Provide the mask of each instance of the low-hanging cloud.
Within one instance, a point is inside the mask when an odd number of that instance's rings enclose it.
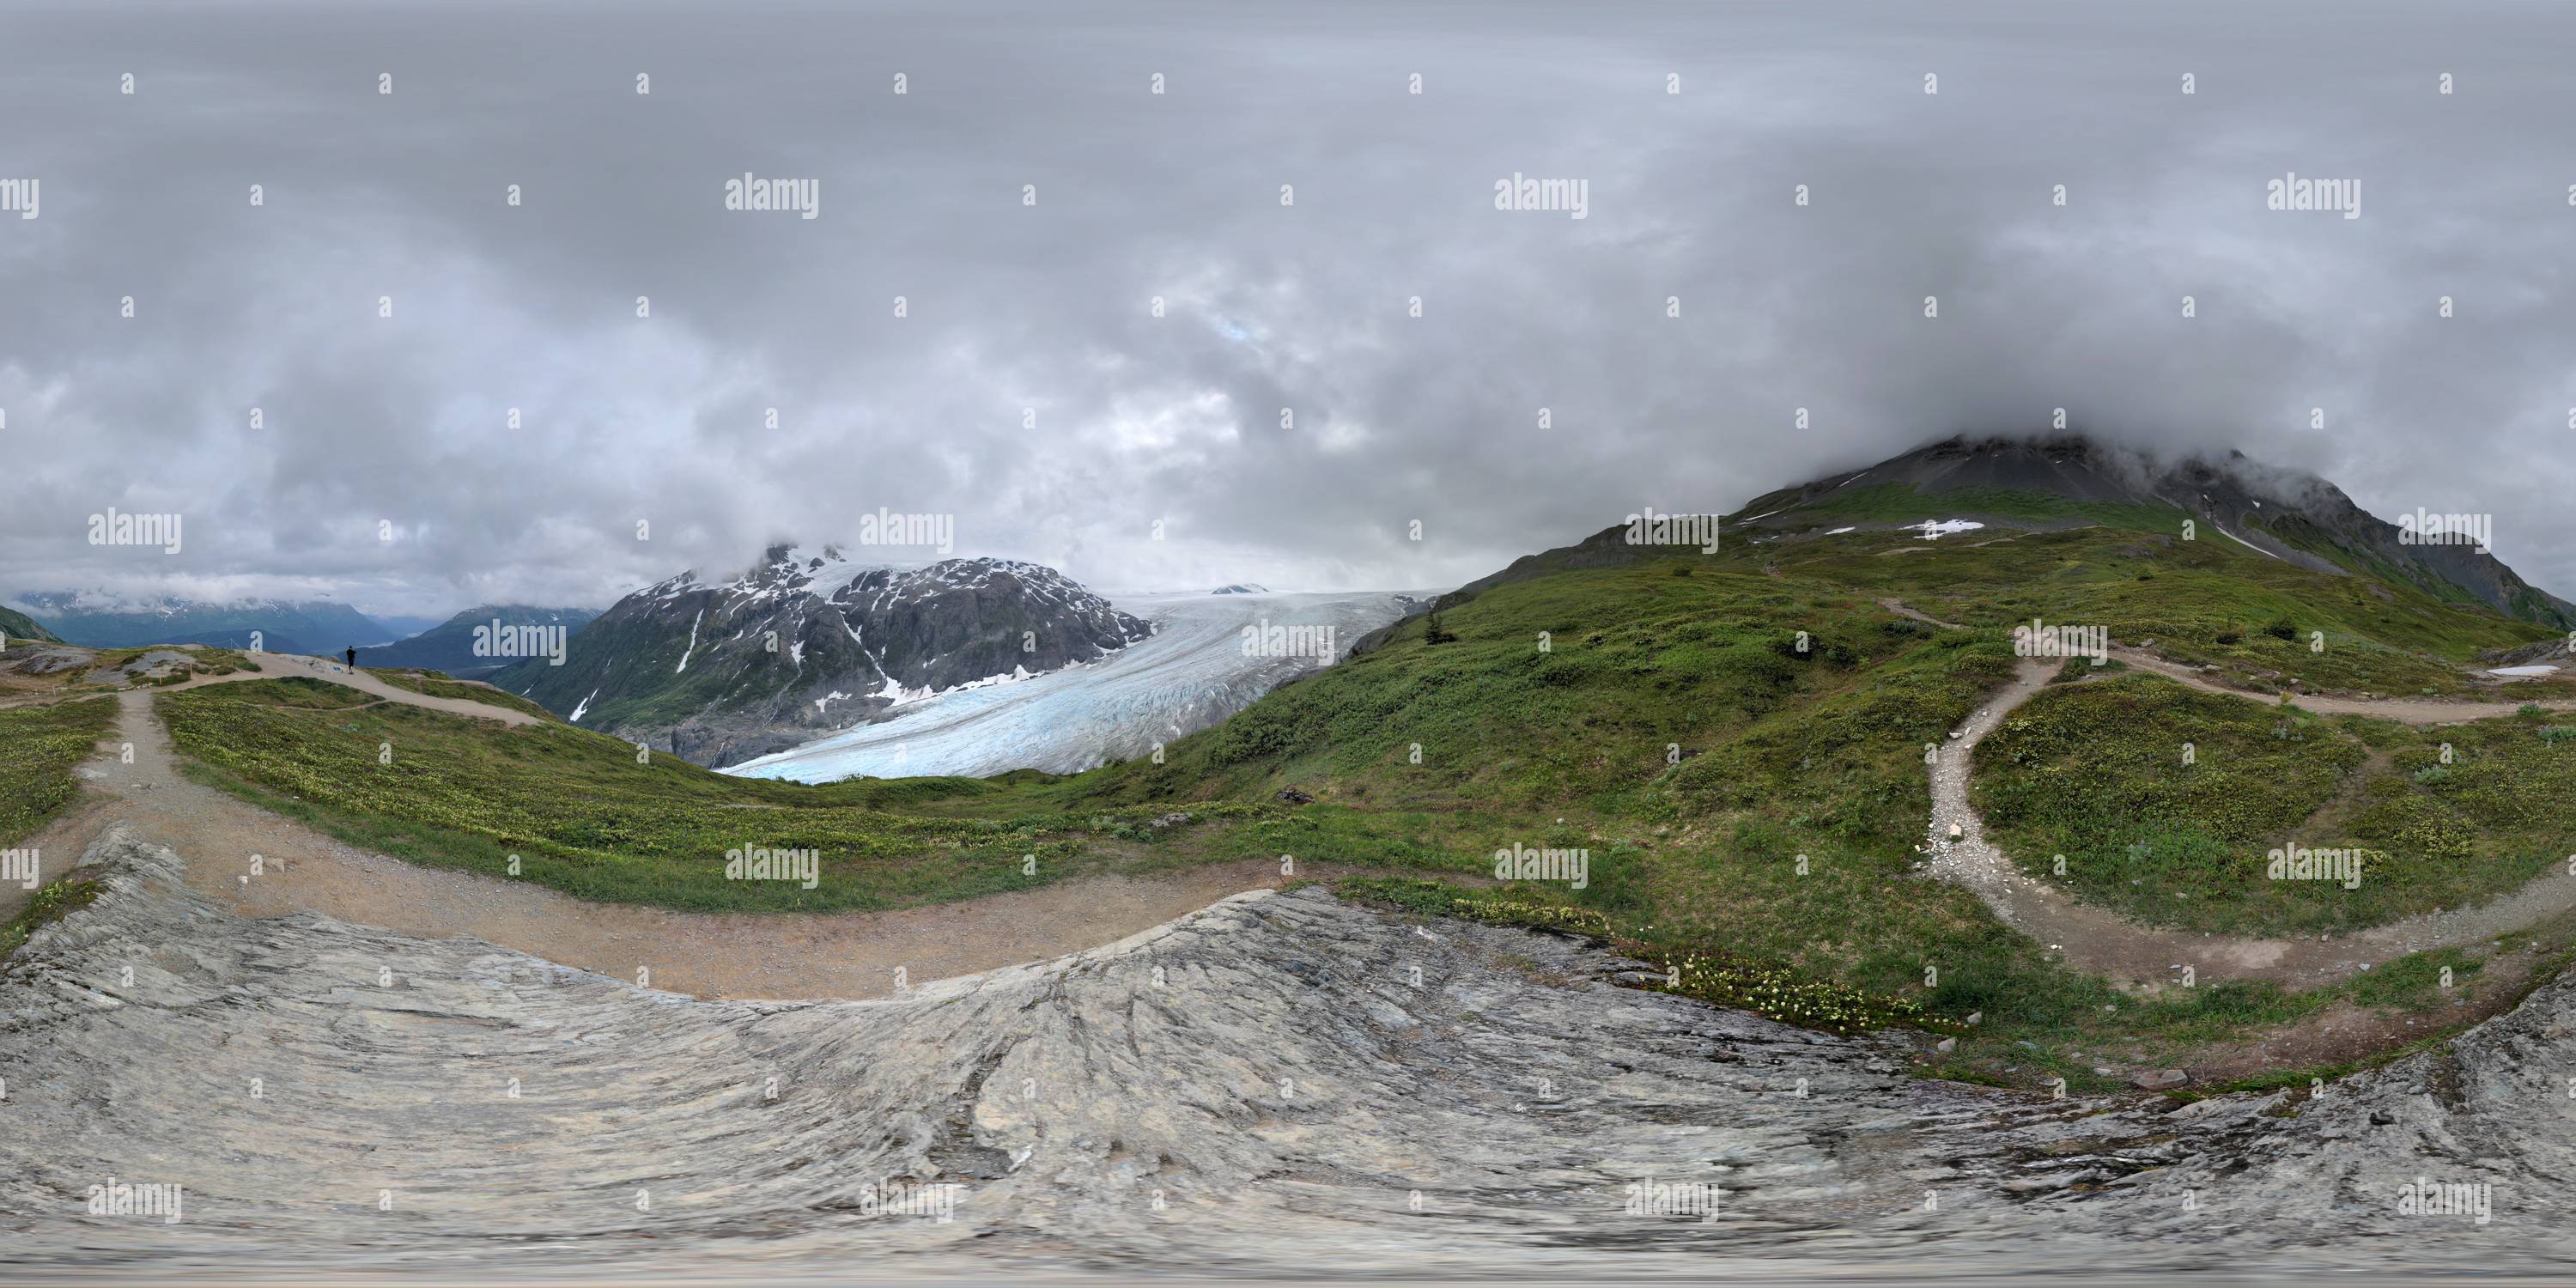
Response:
[[[889,8],[552,6],[20,7],[0,96],[0,177],[42,180],[39,218],[0,217],[0,432],[18,482],[0,516],[0,594],[73,587],[341,595],[378,612],[437,612],[483,602],[602,602],[683,567],[738,568],[769,539],[850,540],[863,513],[953,514],[958,552],[1038,559],[1105,588],[1447,586],[1638,511],[1703,512],[1954,432],[2044,430],[2052,418],[2160,452],[2229,448],[2332,477],[2372,509],[2494,512],[2499,553],[2544,586],[2576,587],[2563,439],[2575,414],[2562,250],[2576,226],[2556,49],[2576,17],[2529,9],[2346,14],[2234,7],[1393,5],[1349,9],[1267,4]],[[185,513],[181,555],[87,544],[88,515]],[[2266,209],[2266,182],[2293,174],[2358,181],[2360,216]],[[1495,182],[1517,175],[1581,181],[1585,211],[1497,210]],[[815,211],[726,209],[728,179],[811,180]]]

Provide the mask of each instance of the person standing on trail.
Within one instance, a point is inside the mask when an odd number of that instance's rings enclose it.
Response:
[[[349,646],[345,652],[347,667],[354,672],[355,666],[355,653],[354,646]]]

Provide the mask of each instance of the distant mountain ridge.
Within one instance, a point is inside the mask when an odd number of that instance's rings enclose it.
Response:
[[[853,563],[833,547],[810,551],[782,545],[769,548],[759,566],[734,579],[710,585],[691,570],[629,595],[582,629],[562,667],[532,658],[486,678],[579,723],[717,767],[785,749],[904,701],[964,686],[1004,682],[1101,659],[1151,634],[1152,627],[1050,568],[1018,561],[967,557],[907,570]]]
[[[1842,530],[1895,529],[1903,522],[1962,520],[2002,529],[2055,529],[2104,522],[2195,521],[2199,539],[2229,543],[2321,573],[2398,580],[2451,603],[2560,629],[2576,629],[2576,605],[2531,585],[2493,555],[2468,543],[2413,541],[2414,531],[2363,510],[2335,485],[2313,474],[2268,466],[2237,452],[2160,462],[2134,450],[2076,435],[2019,438],[1955,436],[1873,464],[1761,495],[1724,518],[1724,542],[1797,540]],[[1568,569],[1623,566],[1672,554],[1676,547],[1630,544],[1624,521],[1570,546],[1531,555],[1442,597],[1438,608],[1464,602],[1489,587]]]
[[[67,644],[107,648],[186,643],[242,648],[255,642],[269,652],[336,654],[346,647],[392,643],[392,633],[345,603],[323,600],[296,602],[267,599],[212,603],[165,597],[124,600],[93,592],[39,592],[19,598],[29,614]]]
[[[516,605],[485,605],[464,610],[430,629],[395,643],[359,649],[360,666],[435,669],[460,678],[485,678],[532,655],[519,641],[529,638],[567,640],[601,614],[597,610]]]

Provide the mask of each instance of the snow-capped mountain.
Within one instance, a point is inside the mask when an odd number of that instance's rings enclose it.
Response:
[[[1216,595],[1264,594],[1269,593],[1266,587],[1252,583],[1234,583],[1218,588],[1210,593]]]
[[[1404,616],[1421,601],[1390,592],[1338,592],[1224,597],[1194,592],[1144,596],[1125,602],[1155,626],[1153,637],[1100,662],[1014,684],[962,692],[904,706],[860,727],[830,734],[789,750],[731,765],[726,773],[824,783],[855,776],[992,775],[1023,768],[1065,773],[1150,754],[1153,748],[1224,720],[1276,687],[1337,661],[1348,643]],[[1315,647],[1303,650],[1260,647],[1263,640],[1300,639]]]
[[[898,704],[955,689],[1009,682],[1100,659],[1150,635],[1152,627],[1050,568],[1025,562],[982,558],[952,559],[912,569],[854,563],[832,547],[810,550],[778,545],[750,572],[716,584],[689,571],[629,595],[571,640],[562,665],[533,657],[491,677],[491,683],[532,698],[576,723],[673,752],[698,763],[721,766],[791,746]]]

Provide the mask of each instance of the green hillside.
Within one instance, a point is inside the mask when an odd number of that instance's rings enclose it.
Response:
[[[39,623],[22,613],[0,605],[0,634],[4,634],[12,643],[30,640],[41,642],[60,642],[56,636]]]
[[[417,860],[501,874],[517,853],[522,877],[592,898],[754,911],[885,907],[993,893],[1076,874],[1283,855],[1440,877],[1489,875],[1496,849],[1585,849],[1588,878],[1477,890],[1378,882],[1347,889],[1404,908],[1603,929],[1636,955],[1689,963],[1686,990],[1812,1023],[1987,1020],[1961,1058],[2087,1079],[2083,1060],[2046,1054],[2119,1039],[2156,1056],[2312,1013],[2351,992],[2237,983],[2142,999],[2061,966],[1963,890],[1915,871],[1930,801],[1923,757],[2015,671],[2009,626],[2032,619],[2088,625],[2256,680],[2296,674],[2309,689],[2463,693],[2477,652],[2535,640],[2542,628],[2444,604],[2413,588],[2309,572],[2227,542],[2180,541],[2141,514],[2128,524],[1958,534],[1932,542],[1887,530],[1749,544],[1504,581],[1439,615],[1405,623],[1369,653],[1281,688],[1219,726],[1172,743],[1165,757],[1065,776],[859,781],[818,787],[724,777],[569,726],[501,727],[277,681],[166,694],[164,718],[207,779],[363,844]],[[2323,721],[2138,675],[2046,695],[2029,709],[2041,724],[1991,740],[1976,785],[2001,841],[2018,851],[2072,847],[2088,857],[2077,896],[2171,923],[2146,896],[2196,880],[2209,897],[2182,924],[2233,926],[2276,916],[2318,927],[2376,922],[2518,883],[2559,835],[2541,803],[2576,786],[2576,766],[2542,720],[2490,721],[2446,736],[2473,755],[2432,775],[2423,734],[2352,717]],[[2247,881],[2233,856],[2312,816],[2333,836],[2416,855],[2414,873],[2348,905]],[[725,881],[723,852],[746,844],[818,850],[818,889]],[[2202,732],[2221,778],[2171,783],[2149,771],[2183,728]],[[2430,968],[2372,978],[2371,1005],[2433,1006]],[[2307,732],[2296,754],[2264,745],[2281,719]],[[1885,598],[1965,627],[1946,630],[1891,612]],[[2200,819],[2201,833],[2169,847],[2177,809]]]
[[[79,784],[72,771],[90,756],[97,741],[108,735],[117,714],[113,699],[97,698],[0,710],[0,846],[14,846],[50,822],[79,794]],[[54,856],[47,860],[49,875],[68,867],[74,856]]]

